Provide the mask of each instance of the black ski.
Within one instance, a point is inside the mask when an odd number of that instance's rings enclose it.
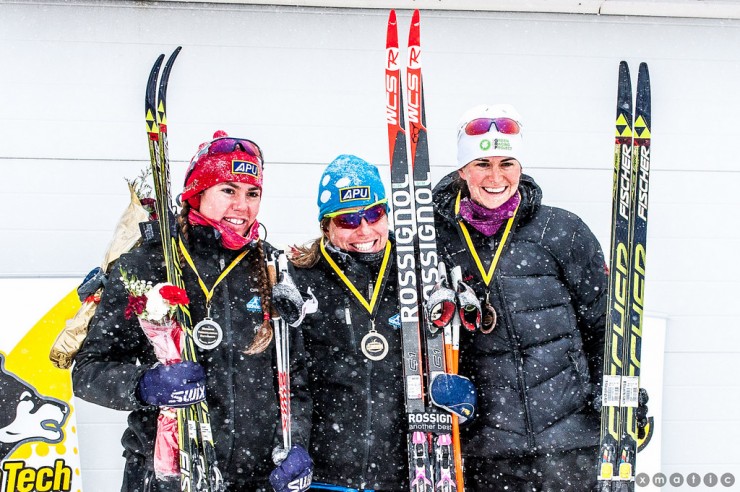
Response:
[[[145,104],[145,114],[160,234],[162,242],[168,282],[179,287],[184,288],[178,252],[179,233],[176,222],[176,215],[171,196],[167,134],[166,95],[170,73],[175,60],[181,49],[179,46],[168,59],[160,77],[159,73],[164,55],[158,57],[150,73],[146,89]],[[207,402],[203,402],[178,410],[178,437],[181,491],[186,492],[204,491],[211,492],[223,492],[225,488],[217,463],[210,425],[210,418]],[[188,306],[178,306],[177,319],[183,329],[185,344],[182,355],[183,360],[196,361],[196,353],[192,335],[192,323]],[[158,97],[155,97],[158,77],[159,81]]]
[[[602,396],[600,459],[598,475],[601,490],[634,491],[635,470],[638,438],[635,412],[638,405],[643,313],[650,159],[651,117],[650,83],[647,64],[640,63],[634,119],[632,112],[632,94],[629,70],[626,62],[620,62],[614,163],[614,176],[607,325]]]

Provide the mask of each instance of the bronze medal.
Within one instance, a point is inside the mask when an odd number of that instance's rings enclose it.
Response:
[[[487,300],[483,306],[483,314],[481,326],[481,332],[485,334],[492,332],[496,325],[497,319],[497,314],[495,310],[491,304]]]

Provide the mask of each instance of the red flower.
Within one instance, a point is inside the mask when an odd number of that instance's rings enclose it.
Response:
[[[153,198],[141,198],[140,202],[145,210],[149,213],[149,220],[157,220],[156,204],[156,200]]]
[[[100,293],[96,291],[96,293],[90,295],[86,298],[84,302],[86,303],[90,303],[99,304],[101,299]]]
[[[185,290],[181,288],[175,286],[169,285],[165,285],[160,288],[160,294],[171,306],[178,305],[185,305],[189,304],[189,299]]]
[[[138,316],[142,314],[146,307],[147,299],[145,295],[139,296],[134,296],[129,293],[128,300],[128,304],[126,308],[124,314],[125,319],[130,319],[134,315]]]

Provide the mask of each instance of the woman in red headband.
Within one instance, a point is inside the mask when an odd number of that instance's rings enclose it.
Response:
[[[183,207],[178,219],[181,239],[178,252],[186,294],[180,292],[179,301],[157,283],[166,281],[160,240],[149,241],[120,259],[104,291],[100,305],[90,325],[88,337],[77,356],[73,376],[76,395],[94,403],[118,410],[130,411],[129,426],[122,439],[126,461],[122,491],[180,490],[177,460],[168,477],[157,432],[159,409],[207,401],[210,412],[212,433],[219,467],[227,490],[266,490],[270,473],[278,474],[277,490],[288,490],[289,482],[297,480],[304,489],[310,481],[311,461],[304,447],[310,431],[310,401],[305,386],[301,331],[291,330],[293,440],[297,443],[276,471],[271,456],[280,432],[280,407],[276,396],[275,347],[270,323],[271,291],[265,260],[275,249],[259,238],[258,216],[263,186],[263,157],[258,145],[247,139],[231,138],[219,130],[212,141],[202,144],[190,163],[182,196]],[[160,350],[168,344],[155,342],[143,331],[161,326],[171,303],[187,303],[194,328],[193,333],[198,362],[179,362],[179,337],[169,337],[173,361],[163,362]],[[164,297],[170,303],[154,302]]]

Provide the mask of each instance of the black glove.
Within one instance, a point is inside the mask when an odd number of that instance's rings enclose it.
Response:
[[[186,361],[168,365],[157,365],[143,373],[137,385],[137,395],[140,400],[151,405],[169,407],[184,407],[205,400],[206,378],[204,369],[199,363]]]
[[[635,413],[636,415],[636,419],[638,435],[638,438],[643,439],[645,436],[645,428],[648,423],[648,407],[647,405],[649,398],[647,391],[643,388],[640,388],[638,398],[638,406]]]
[[[97,267],[90,271],[77,289],[78,296],[81,302],[85,302],[87,298],[95,293],[99,289],[103,287],[107,284],[107,276],[101,267]]]

